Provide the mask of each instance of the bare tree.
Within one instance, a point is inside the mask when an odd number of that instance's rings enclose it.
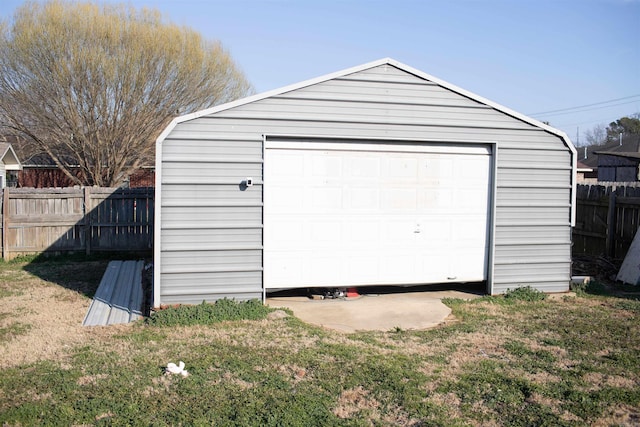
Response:
[[[592,129],[588,130],[584,133],[584,137],[585,143],[581,145],[589,146],[604,145],[607,141],[607,129],[602,123],[593,127]]]
[[[208,42],[193,30],[162,21],[159,12],[147,9],[137,10],[129,6],[72,2],[53,0],[46,3],[30,2],[17,9],[11,24],[0,23],[0,124],[11,132],[27,138],[51,158],[75,182],[82,185],[117,186],[129,172],[153,160],[154,140],[173,117],[236,99],[249,93],[251,88],[242,73],[219,42]],[[72,174],[72,167],[81,172]]]

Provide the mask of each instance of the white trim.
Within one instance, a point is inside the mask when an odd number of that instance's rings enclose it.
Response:
[[[575,227],[576,223],[577,197],[577,157],[578,157],[576,149],[573,146],[570,141],[566,140],[572,150],[572,160],[571,183],[571,206],[570,221],[571,227]]]
[[[391,140],[386,144],[381,143],[369,144],[364,144],[340,142],[338,146],[335,142],[315,142],[311,143],[307,142],[281,141],[265,141],[265,149],[306,150],[356,151],[377,152],[393,152],[416,153],[444,153],[459,154],[490,155],[490,150],[485,146],[480,146],[468,144],[465,148],[458,145],[449,144],[437,146],[417,143],[413,144],[406,143],[395,143]]]
[[[168,133],[175,127],[174,120],[165,130],[156,141],[155,148],[156,152],[155,179],[154,212],[154,237],[153,250],[154,254],[153,261],[153,290],[152,294],[153,302],[152,307],[157,308],[161,306],[160,295],[161,269],[161,237],[162,233],[161,222],[161,216],[162,170],[162,142]]]
[[[265,141],[269,140],[276,141],[284,139],[291,140],[297,140],[295,139],[326,141],[330,140],[344,142],[352,141],[373,142],[382,142],[389,141],[393,143],[406,143],[427,144],[431,143],[440,144],[454,144],[458,145],[463,144],[495,144],[496,142],[492,140],[455,139],[438,138],[440,139],[419,138],[380,137],[370,136],[350,136],[326,134],[274,134],[265,134]]]
[[[383,138],[355,137],[336,136],[332,137],[322,136],[296,135],[290,134],[286,135],[264,134],[263,153],[264,164],[263,173],[269,166],[266,156],[265,151],[271,149],[354,151],[430,153],[467,154],[486,156],[490,156],[489,194],[487,220],[487,240],[488,250],[486,254],[486,292],[491,295],[493,291],[493,286],[495,251],[495,224],[497,180],[497,167],[498,145],[497,141],[451,140],[434,140]],[[278,289],[289,289],[285,286],[281,287],[268,288],[265,284],[265,274],[264,253],[266,248],[263,227],[263,263],[262,278],[263,302],[266,297],[267,289],[271,291]],[[263,206],[267,206],[265,198],[269,193],[263,189]],[[348,143],[351,141],[373,142],[375,147],[357,142]],[[263,208],[263,225],[265,212]],[[302,143],[298,140],[307,140]]]
[[[261,240],[262,238],[261,259],[262,272],[261,276],[262,296],[262,303],[266,305],[267,294],[267,290],[265,286],[264,264],[264,243],[265,239],[264,228],[264,216],[265,194],[265,187],[263,181],[262,194],[262,198],[261,200],[263,209],[262,210],[261,223],[262,221],[262,229]],[[266,134],[262,134],[262,151],[261,155],[263,160],[263,165],[262,178],[264,178],[265,152],[267,141],[268,136]]]
[[[495,222],[497,207],[497,183],[498,161],[499,151],[497,142],[492,145],[492,170],[490,196],[489,240],[490,248],[489,246],[487,279],[486,290],[488,295],[493,295],[494,293],[495,256],[496,246],[495,242],[496,228],[496,220]]]

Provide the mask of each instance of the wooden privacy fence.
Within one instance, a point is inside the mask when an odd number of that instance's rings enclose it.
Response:
[[[577,198],[576,225],[573,230],[573,255],[603,255],[610,258],[619,259],[624,258],[640,224],[640,188],[636,184],[612,183],[605,185],[578,185]]]
[[[154,188],[123,189],[88,187],[84,188],[35,189],[31,188],[4,188],[1,202],[0,224],[2,254],[4,259],[10,259],[18,255],[48,252],[84,252],[88,254],[98,251],[148,251],[153,246]],[[577,212],[576,225],[573,230],[573,255],[602,255],[620,259],[624,257],[640,224],[640,188],[637,184],[612,183],[605,185],[577,185]]]
[[[153,188],[120,189],[110,188],[87,187],[83,188],[36,189],[30,188],[4,188],[2,200],[2,254],[4,259],[10,259],[18,255],[48,252],[83,252],[89,254],[96,251],[146,251],[152,248],[153,236],[154,192]]]

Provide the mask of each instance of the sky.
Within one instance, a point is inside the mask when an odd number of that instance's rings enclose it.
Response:
[[[640,0],[299,0],[92,0],[96,2],[125,3],[135,6],[158,9],[165,20],[195,29],[208,39],[222,42],[258,93],[264,92],[383,58],[389,57],[523,114],[547,122],[568,134],[574,143],[584,144],[586,132],[598,125],[606,125],[619,118],[640,112]],[[0,19],[10,19],[23,0],[0,0]]]

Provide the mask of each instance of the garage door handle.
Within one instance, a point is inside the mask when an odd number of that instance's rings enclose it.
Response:
[[[417,233],[421,233],[421,230],[415,230],[414,233],[419,234]]]

